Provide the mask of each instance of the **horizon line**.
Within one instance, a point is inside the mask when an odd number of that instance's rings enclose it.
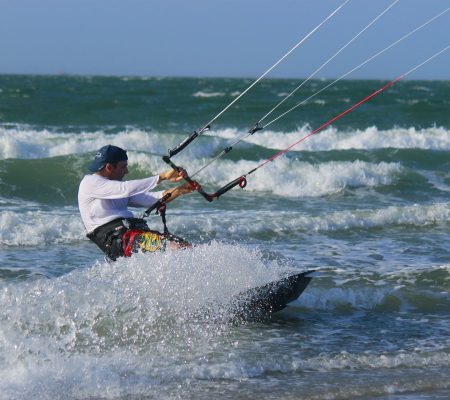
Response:
[[[120,74],[98,73],[91,74],[85,73],[68,73],[64,72],[54,73],[47,72],[41,73],[5,72],[0,72],[0,76],[56,77],[90,78],[120,78],[143,79],[157,79],[161,80],[166,79],[222,79],[245,80],[253,80],[257,78],[257,76],[221,76],[181,75],[157,75],[135,74]],[[394,78],[379,78],[359,77],[357,78],[343,78],[342,81],[388,81]],[[410,78],[406,77],[403,81],[432,81],[449,82],[450,78]],[[304,80],[308,77],[266,77],[265,80]],[[313,81],[323,81],[336,79],[336,77],[317,77],[309,80]]]

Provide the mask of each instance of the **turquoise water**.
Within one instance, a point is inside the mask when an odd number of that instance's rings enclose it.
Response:
[[[252,82],[244,79],[213,79],[43,76],[0,76],[0,399],[251,398],[304,399],[433,399],[450,397],[450,175],[450,81],[405,81],[398,84],[248,177],[246,189],[234,189],[211,204],[195,193],[172,202],[168,208],[169,229],[199,245],[192,250],[136,257],[107,265],[98,249],[86,239],[76,204],[77,187],[95,150],[109,142],[129,150],[130,178],[144,177],[166,169],[160,157],[191,133],[205,124]],[[254,134],[196,177],[209,192],[250,170],[386,83],[379,81],[343,81],[264,130]],[[194,172],[249,128],[298,84],[296,80],[267,80],[243,98],[188,148],[173,160]],[[314,268],[319,271],[303,295],[282,312],[264,320],[233,323],[198,311],[222,302],[239,291],[268,282],[287,273]],[[284,106],[288,108],[329,83],[316,80]],[[162,228],[157,216],[149,218],[153,228]]]

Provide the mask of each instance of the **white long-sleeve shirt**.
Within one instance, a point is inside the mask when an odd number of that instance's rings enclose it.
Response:
[[[128,210],[128,206],[141,207],[149,207],[162,197],[164,191],[150,193],[146,193],[158,184],[158,176],[135,180],[123,181],[110,180],[97,174],[87,175],[82,179],[79,187],[78,200],[81,217],[88,233],[93,231],[96,228],[118,218],[128,218],[133,217],[133,213]]]

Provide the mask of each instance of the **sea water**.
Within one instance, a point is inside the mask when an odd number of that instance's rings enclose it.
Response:
[[[350,399],[446,399],[450,397],[450,114],[449,81],[403,81],[249,176],[245,189],[236,188],[210,204],[195,192],[169,204],[167,213],[169,229],[196,244],[191,250],[137,256],[108,264],[96,246],[87,240],[77,207],[77,188],[96,149],[109,143],[128,149],[130,180],[156,174],[168,168],[160,158],[193,131],[203,126],[252,82],[246,79],[207,79],[51,76],[0,76],[0,399]],[[195,177],[210,192],[245,173],[385,84],[380,81],[342,81],[268,127],[244,140],[229,153]],[[295,80],[265,80],[213,124],[210,130],[173,159],[192,173],[245,132],[300,82]],[[290,274],[313,269],[318,271],[306,291],[284,311],[257,321],[235,321],[214,308],[239,292]],[[280,113],[329,83],[317,80],[305,86]],[[154,229],[162,229],[159,217],[153,215],[148,221]]]

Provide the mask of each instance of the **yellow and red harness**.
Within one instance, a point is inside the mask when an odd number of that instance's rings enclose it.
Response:
[[[122,246],[125,257],[130,257],[132,253],[143,252],[149,252],[164,251],[166,248],[167,238],[160,233],[156,231],[144,231],[136,229],[130,229],[125,232],[122,236]]]
[[[178,248],[190,247],[190,243],[182,238],[168,232],[162,233],[149,229],[145,220],[136,218],[128,218],[124,219],[120,218],[109,222],[97,228],[86,236],[95,243],[106,255],[109,259],[114,261],[119,257],[130,257],[133,253],[142,252],[150,252],[165,251],[168,243],[175,243]]]

